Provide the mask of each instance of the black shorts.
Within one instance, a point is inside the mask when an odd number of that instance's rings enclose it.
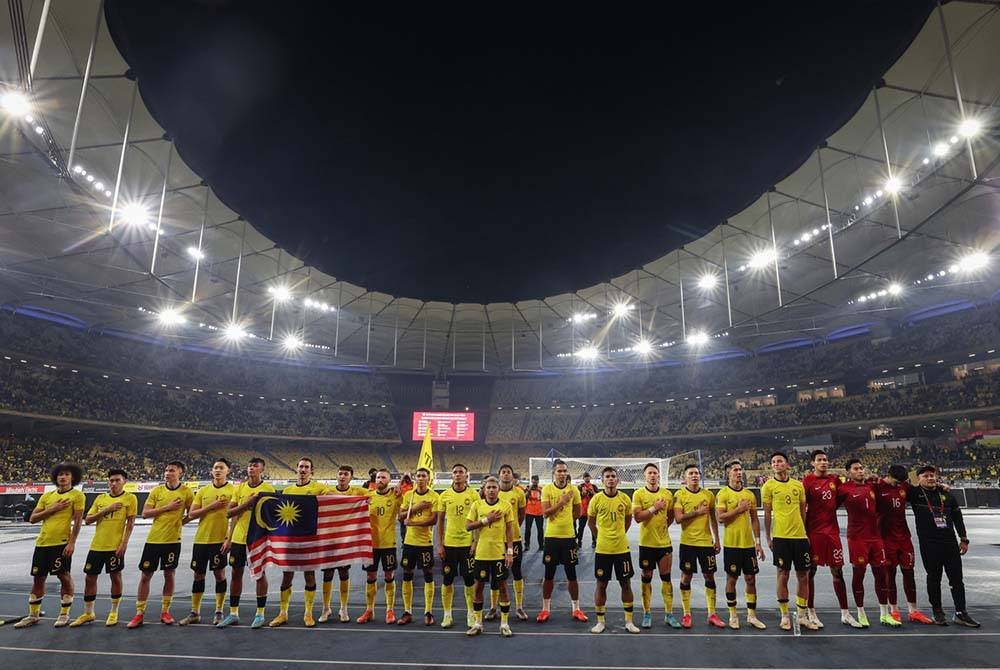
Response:
[[[141,572],[153,572],[160,569],[165,570],[173,570],[178,568],[181,548],[181,542],[176,543],[160,544],[145,543],[142,555],[140,559],[139,568]]]
[[[86,561],[83,572],[87,575],[97,575],[101,574],[102,570],[106,570],[107,574],[117,573],[123,570],[124,564],[123,558],[119,556],[115,550],[90,550],[87,555]]]
[[[551,538],[547,537],[544,541],[543,560],[545,565],[554,564],[552,565],[574,566],[578,564],[578,550],[575,538]]]
[[[739,548],[723,547],[723,557],[726,573],[733,576],[746,575],[756,575],[759,571],[759,565],[755,548]]]
[[[238,543],[232,543],[230,547],[228,563],[231,567],[239,569],[245,568],[248,562],[247,548],[246,544]]]
[[[373,548],[373,560],[370,565],[364,566],[364,570],[369,572],[376,571],[381,563],[383,572],[391,572],[395,570],[397,566],[397,556],[395,547],[388,548]]]
[[[595,553],[595,577],[598,581],[609,582],[613,571],[615,574],[615,579],[619,581],[630,579],[634,576],[634,566],[632,562],[630,552],[618,554],[613,554]]]
[[[689,574],[693,574],[700,565],[702,574],[710,574],[716,572],[717,568],[717,562],[714,547],[710,546],[697,546],[680,544],[679,551],[679,562],[682,573]]]
[[[193,571],[197,573],[204,573],[210,570],[213,571],[226,568],[226,555],[221,551],[223,543],[214,543],[212,544],[193,544],[192,557],[190,566]]]
[[[445,575],[456,573],[463,578],[475,574],[475,558],[470,552],[470,547],[459,547],[445,546],[445,556],[442,567],[442,573]]]
[[[639,565],[641,570],[646,571],[652,571],[657,570],[659,562],[664,556],[672,554],[673,550],[672,544],[665,547],[651,547],[639,546]]]
[[[501,559],[499,560],[474,560],[474,571],[476,580],[483,583],[489,582],[492,588],[499,588],[500,582],[505,581],[508,576],[508,572],[505,560]]]
[[[57,575],[70,572],[71,568],[71,556],[63,556],[63,552],[67,544],[62,545],[35,547],[32,559],[31,575],[36,576],[46,574]]]
[[[433,545],[423,546],[418,546],[403,544],[401,564],[405,571],[412,571],[418,569],[425,571],[433,569],[434,561]]]
[[[772,538],[773,564],[782,570],[790,570],[794,564],[795,571],[806,571],[812,566],[810,545],[808,540],[803,538]]]

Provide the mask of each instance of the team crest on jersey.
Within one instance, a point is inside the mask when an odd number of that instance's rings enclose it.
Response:
[[[624,510],[624,505],[620,504],[617,507],[617,511],[619,512],[623,512]]]
[[[906,497],[906,491],[904,490],[900,490],[899,494],[901,498],[905,499]]]
[[[685,562],[684,564],[684,568],[686,571],[690,571],[691,567],[692,567],[690,562]]]
[[[835,483],[832,480],[828,485],[831,490],[835,489],[836,487]]]
[[[866,562],[866,558],[863,556],[859,556],[857,559],[857,563],[862,564],[863,564]]]

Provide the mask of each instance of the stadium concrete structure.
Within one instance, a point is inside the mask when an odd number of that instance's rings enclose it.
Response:
[[[1000,287],[997,269],[1000,158],[1000,4],[986,1],[949,2],[932,11],[925,26],[846,124],[753,202],[683,249],[654,249],[649,263],[570,294],[491,304],[457,304],[380,293],[303,265],[231,210],[188,168],[142,101],[141,89],[111,38],[100,1],[12,2],[10,16],[1,22],[0,77],[0,300],[5,310],[87,330],[195,350],[215,350],[316,368],[374,370],[448,377],[533,377],[684,364],[817,346],[858,335],[887,336],[902,324],[995,301]],[[881,667],[990,667],[999,617],[996,607],[996,516],[977,519],[976,556],[968,570],[972,608],[986,624],[983,630],[824,631],[807,652],[774,641],[784,633],[654,631],[625,657],[615,636],[595,639],[566,621],[516,626],[517,642],[494,639],[469,647],[461,631],[339,627],[310,631],[215,631],[204,625],[192,631],[98,631],[86,638],[40,628],[33,633],[0,631],[0,652],[12,662],[56,663],[63,658],[82,668],[140,662],[153,667],[237,658],[244,665],[576,668],[608,657],[633,670],[680,662],[687,668],[746,666]],[[15,615],[25,607],[29,530],[5,527],[0,538],[0,615]],[[540,560],[526,561],[529,606],[537,607]],[[77,424],[20,417],[14,425],[44,423],[53,435],[77,431]],[[125,611],[130,611],[135,574],[126,581]],[[833,610],[827,582],[820,609]],[[362,600],[356,575],[351,607]],[[762,576],[761,603],[773,592]],[[374,657],[367,648],[380,648],[389,658]],[[776,629],[772,602],[766,622]],[[123,429],[142,439],[142,427]]]

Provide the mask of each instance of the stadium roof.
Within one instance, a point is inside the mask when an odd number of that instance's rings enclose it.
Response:
[[[0,64],[7,94],[31,87],[31,110],[4,110],[0,127],[0,299],[9,306],[38,308],[78,318],[89,328],[163,334],[182,342],[218,341],[233,319],[257,339],[244,338],[242,347],[280,352],[279,342],[290,332],[316,347],[308,355],[342,363],[440,371],[522,371],[675,359],[690,355],[752,350],[786,341],[814,341],[902,321],[927,308],[981,302],[996,294],[998,273],[988,266],[1000,240],[998,103],[1000,87],[1000,8],[995,2],[952,2],[930,15],[925,26],[851,119],[771,190],[697,240],[621,276],[565,294],[510,303],[454,304],[384,294],[306,266],[224,205],[181,160],[145,107],[95,1],[53,4],[34,60],[42,4],[2,25],[5,49]],[[98,32],[71,159],[74,127],[96,21]],[[186,322],[163,327],[155,315],[165,311],[184,315]],[[274,289],[288,289],[291,299],[278,302]]]

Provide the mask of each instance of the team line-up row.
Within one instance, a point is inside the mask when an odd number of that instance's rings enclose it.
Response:
[[[867,629],[864,577],[870,564],[883,626],[900,627],[903,617],[897,604],[896,569],[901,569],[909,622],[948,625],[941,601],[941,575],[947,572],[955,607],[954,624],[979,627],[966,611],[961,558],[970,547],[960,509],[931,464],[917,470],[918,485],[909,485],[905,468],[893,465],[881,480],[870,477],[859,459],[847,463],[848,481],[831,474],[825,451],[812,453],[813,470],[800,481],[790,477],[788,456],[777,451],[770,460],[775,475],[761,489],[765,540],[777,570],[777,596],[782,630],[823,628],[814,606],[815,578],[819,566],[829,566],[844,625]],[[370,489],[352,485],[353,468],[341,465],[335,487],[312,480],[312,461],[306,457],[297,462],[297,482],[281,490],[284,495],[368,495],[374,558],[366,570],[365,609],[357,624],[374,620],[378,571],[383,573],[386,624],[409,625],[413,620],[414,573],[419,569],[424,579],[424,625],[434,625],[435,554],[442,568],[441,627],[452,628],[455,578],[464,585],[468,635],[474,636],[499,615],[501,636],[511,637],[509,580],[512,584],[515,618],[524,621],[521,529],[528,497],[540,498],[545,527],[543,552],[544,578],[538,624],[550,619],[555,573],[562,566],[567,582],[573,620],[588,622],[579,599],[577,520],[581,518],[581,490],[571,483],[567,466],[556,459],[551,484],[526,490],[516,485],[512,467],[505,465],[476,492],[468,485],[468,469],[454,465],[452,486],[439,493],[430,488],[430,471],[418,468],[410,491],[391,485],[389,470],[378,470]],[[135,495],[124,491],[127,474],[118,468],[108,471],[109,491],[98,495],[84,515],[85,497],[76,487],[82,476],[77,464],[60,463],[51,470],[56,489],[43,494],[29,520],[42,523],[32,561],[29,612],[14,628],[37,625],[48,574],[60,580],[61,604],[55,627],[78,627],[94,622],[98,575],[106,571],[111,579],[111,607],[104,624],[117,625],[125,554],[137,515],[153,520],[139,563],[140,577],[134,614],[127,628],[143,626],[152,576],[163,571],[161,623],[176,623],[170,612],[184,524],[198,519],[191,563],[193,575],[191,612],[177,623],[198,623],[209,570],[215,577],[215,626],[238,625],[251,511],[260,495],[276,491],[264,478],[265,460],[253,457],[240,484],[229,483],[230,464],[223,458],[213,463],[213,481],[194,493],[180,481],[185,465],[175,460],[165,466],[164,483],[151,491],[140,513]],[[645,484],[630,497],[619,489],[618,473],[610,466],[601,471],[602,489],[591,495],[585,517],[595,539],[595,634],[605,631],[607,588],[612,578],[620,585],[626,630],[634,634],[632,577],[636,571],[626,534],[633,522],[639,523],[642,628],[652,627],[652,581],[658,574],[666,626],[692,628],[691,587],[695,572],[703,576],[709,626],[739,629],[736,587],[741,575],[745,585],[746,624],[758,630],[767,627],[757,616],[756,574],[765,555],[755,494],[743,486],[743,466],[735,460],[726,465],[728,483],[715,494],[702,486],[698,466],[686,466],[683,486],[674,493],[660,486],[660,472],[652,462],[644,468]],[[322,613],[315,619],[316,572],[304,571],[305,627],[332,620],[333,582],[339,577],[339,621],[348,623],[349,565],[322,570]],[[74,592],[71,564],[81,523],[97,525],[85,564],[84,612],[70,621]],[[932,618],[917,609],[914,549],[905,517],[908,503],[914,513]],[[837,508],[843,505],[848,515],[847,537],[856,614],[848,608]],[[683,615],[679,622],[673,614],[671,522],[681,525],[678,557]],[[282,573],[279,613],[266,625],[276,627],[288,623],[294,571]],[[257,607],[250,628],[264,627],[269,582],[263,572],[255,584]],[[717,616],[715,574],[720,551],[724,565],[728,623]],[[396,618],[397,521],[405,530],[401,559],[403,612]],[[789,613],[789,578],[794,570],[796,584],[795,615]],[[484,605],[487,584],[492,602]],[[230,612],[223,615],[227,592]]]

